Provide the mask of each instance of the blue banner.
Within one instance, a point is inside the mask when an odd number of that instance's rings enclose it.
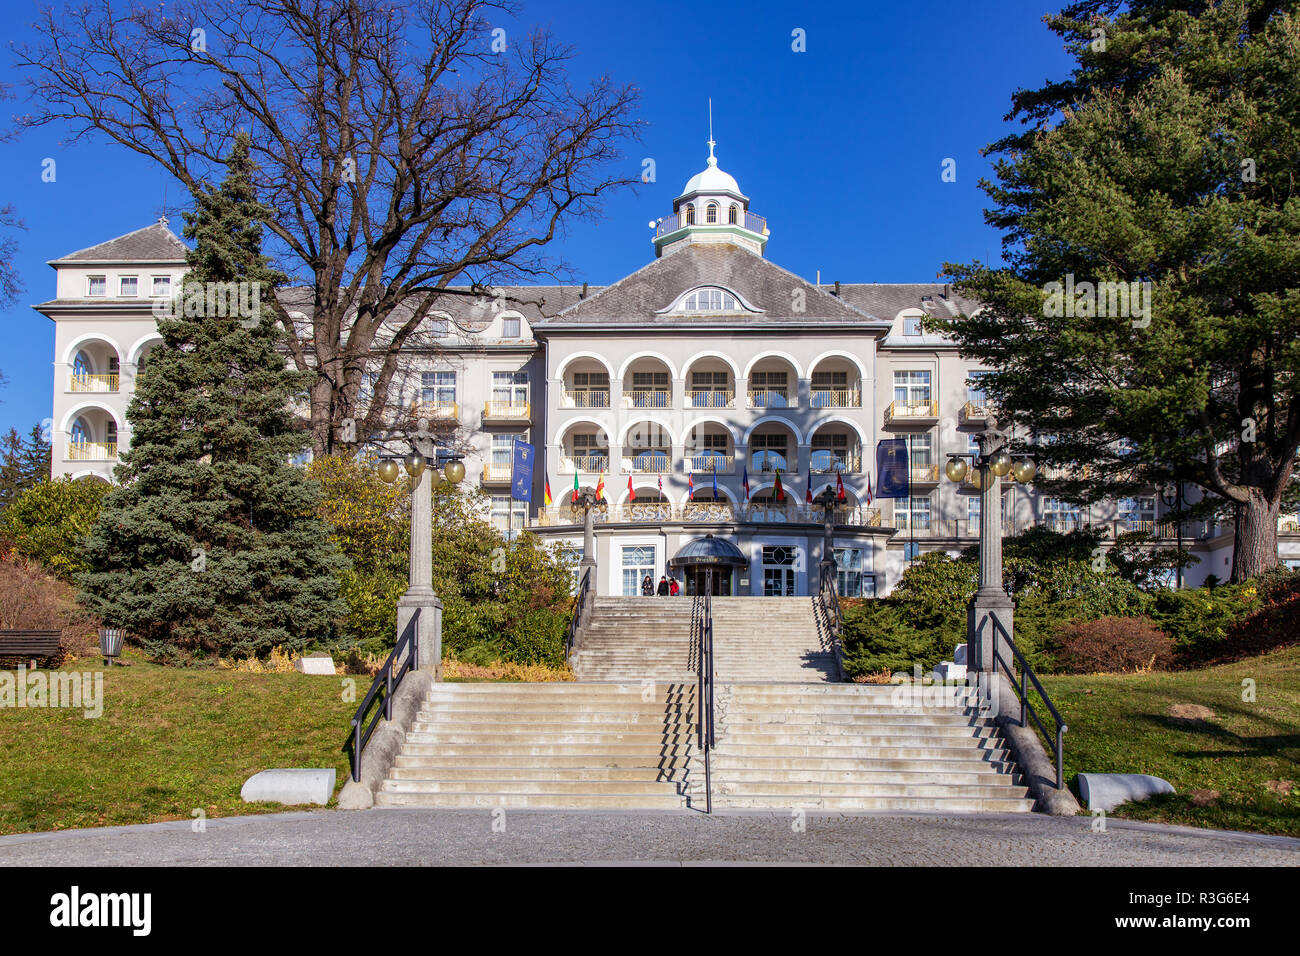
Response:
[[[526,502],[531,502],[531,491],[533,482],[534,446],[516,439],[513,446],[512,487],[511,495],[514,500]]]
[[[877,449],[877,478],[878,486],[873,497],[883,499],[906,499],[910,497],[910,477],[908,448],[906,439],[880,440]]]

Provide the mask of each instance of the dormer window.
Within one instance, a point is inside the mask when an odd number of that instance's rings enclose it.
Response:
[[[718,221],[718,207],[717,203],[711,202],[706,205],[706,224],[716,224]]]
[[[684,297],[679,307],[681,311],[717,312],[732,311],[739,311],[741,307],[733,295],[725,290],[714,288],[705,288],[693,291]]]

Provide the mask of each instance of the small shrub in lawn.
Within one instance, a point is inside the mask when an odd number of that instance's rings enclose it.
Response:
[[[1210,658],[1221,651],[1231,627],[1261,605],[1257,586],[1251,582],[1201,589],[1165,590],[1155,594],[1152,616],[1159,627],[1172,638],[1179,657],[1190,661]]]
[[[1089,621],[1072,622],[1061,625],[1056,632],[1055,660],[1059,668],[1071,673],[1132,672],[1167,668],[1173,660],[1173,641],[1147,616],[1130,618],[1104,617]]]

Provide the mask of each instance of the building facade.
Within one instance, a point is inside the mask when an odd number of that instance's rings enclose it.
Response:
[[[743,558],[713,575],[720,593],[802,595],[817,590],[828,505],[841,595],[887,594],[916,555],[937,549],[954,554],[978,540],[978,489],[948,481],[942,471],[949,452],[969,452],[989,413],[979,368],[950,341],[921,331],[926,313],[976,309],[943,284],[818,284],[794,275],[765,257],[770,230],[733,177],[718,168],[711,142],[708,161],[655,226],[653,260],[609,287],[539,286],[505,288],[493,303],[455,297],[404,350],[395,400],[436,423],[466,455],[467,476],[486,493],[492,521],[510,534],[527,528],[561,547],[574,562],[582,555],[584,515],[573,494],[605,485],[596,516],[597,594],[638,594],[644,579],[685,573],[672,563],[687,545],[709,535],[731,543]],[[185,247],[164,221],[55,260],[56,298],[36,307],[55,322],[53,474],[111,479],[118,455],[131,441],[125,408],[157,335],[152,302],[171,295],[183,278]],[[1170,546],[1180,533],[1200,562],[1186,571],[1187,584],[1227,577],[1231,565],[1232,527],[1186,521],[1180,529],[1163,519],[1173,506],[1157,493],[1082,507],[1041,495],[1031,486],[1005,481],[1001,511],[1009,535],[1041,523],[1059,530],[1101,525],[1110,538],[1127,530],[1148,531]],[[912,496],[887,501],[874,497],[876,445],[887,437],[907,440]],[[531,503],[511,498],[511,462],[516,439],[538,450]],[[1279,550],[1283,562],[1300,566],[1300,528],[1293,513],[1282,520]]]

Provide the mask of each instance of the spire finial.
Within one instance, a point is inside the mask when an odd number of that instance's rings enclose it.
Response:
[[[713,137],[712,122],[712,118],[711,97],[708,101],[709,115],[709,138],[708,143],[710,150],[708,161],[708,165],[712,167],[717,165],[717,161],[714,155],[714,147],[716,144]]]

